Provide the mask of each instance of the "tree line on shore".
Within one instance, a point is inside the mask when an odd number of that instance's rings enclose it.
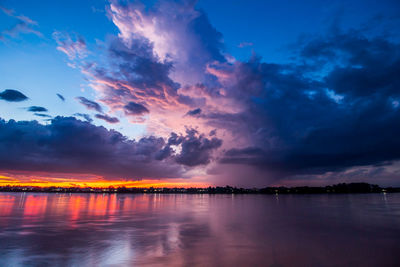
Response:
[[[396,187],[379,187],[381,186],[365,183],[341,183],[338,184],[320,187],[303,186],[295,187],[284,187],[246,188],[240,188],[229,186],[222,187],[218,186],[217,187],[195,188],[157,188],[117,187],[98,188],[92,187],[47,187],[25,186],[16,186],[8,185],[0,187],[0,192],[38,192],[61,193],[149,193],[196,194],[322,194],[365,193],[391,193],[400,192],[400,188]]]

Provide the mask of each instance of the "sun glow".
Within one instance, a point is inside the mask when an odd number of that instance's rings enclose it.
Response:
[[[27,180],[19,179],[11,177],[4,176],[0,176],[0,186],[24,186],[47,187],[82,187],[105,188],[111,187],[144,188],[154,187],[155,188],[196,187],[201,188],[210,186],[211,185],[203,182],[189,182],[185,179],[152,180],[125,181],[117,180],[87,180],[81,179],[77,180],[65,178],[66,179],[56,178],[58,179],[51,178],[47,179],[43,178],[31,179]]]

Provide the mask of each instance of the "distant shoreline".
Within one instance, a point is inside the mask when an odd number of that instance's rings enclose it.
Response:
[[[342,183],[339,184],[321,187],[299,186],[301,187],[276,187],[254,188],[240,188],[228,186],[222,187],[192,188],[140,188],[130,187],[132,188],[120,187],[97,188],[91,187],[46,187],[24,186],[0,186],[0,192],[22,192],[45,193],[112,193],[135,194],[263,194],[267,195],[280,194],[342,194],[365,193],[400,193],[400,187],[379,187],[381,186],[365,183]]]

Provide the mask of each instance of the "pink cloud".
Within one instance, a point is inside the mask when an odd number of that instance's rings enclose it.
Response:
[[[77,58],[83,59],[82,58],[86,57],[87,53],[87,49],[85,40],[81,37],[72,37],[68,34],[56,31],[53,33],[53,37],[57,43],[57,50],[58,50],[66,54],[70,60],[73,60]]]

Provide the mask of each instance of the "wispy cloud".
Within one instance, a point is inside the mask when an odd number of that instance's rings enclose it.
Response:
[[[243,42],[239,44],[238,47],[240,48],[249,47],[255,45],[251,42]]]
[[[108,115],[104,114],[96,114],[95,117],[99,119],[103,120],[109,123],[114,124],[119,122],[119,119],[115,117],[112,117]]]
[[[98,112],[103,113],[103,109],[102,109],[101,105],[94,101],[93,101],[81,96],[82,97],[76,97],[77,100],[88,109],[90,110],[94,110]]]
[[[14,10],[8,9],[4,7],[0,6],[0,10],[5,14],[10,17],[16,20],[16,22],[11,28],[7,29],[3,29],[0,33],[0,40],[5,40],[8,38],[15,38],[19,36],[21,34],[33,34],[40,37],[43,37],[42,33],[35,29],[38,25],[38,23],[30,18],[23,15],[17,15]]]
[[[32,106],[26,109],[29,111],[32,112],[45,112],[49,111],[45,108],[40,106]]]
[[[56,94],[58,98],[64,102],[65,101],[65,97],[62,95],[58,93]]]
[[[34,113],[35,116],[46,118],[52,118],[52,116],[47,114],[39,113]]]
[[[53,32],[53,37],[58,45],[56,49],[66,54],[70,60],[73,60],[77,58],[83,58],[87,56],[86,42],[82,36],[72,35],[72,36],[70,34],[57,31]]]

